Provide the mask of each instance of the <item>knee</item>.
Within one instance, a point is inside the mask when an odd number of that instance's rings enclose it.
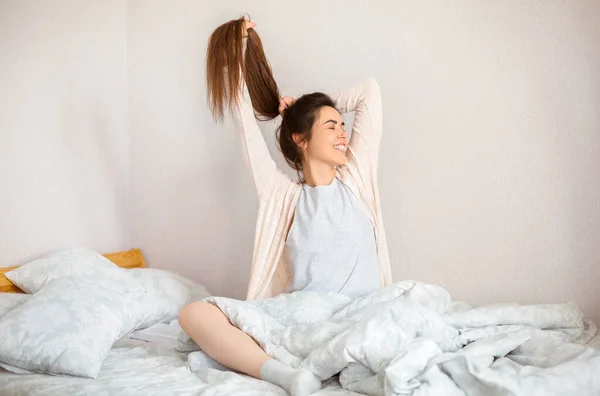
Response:
[[[215,310],[220,311],[217,307],[209,303],[203,302],[194,302],[185,306],[180,312],[178,316],[178,320],[181,328],[187,333],[191,327],[198,328],[211,321],[211,318],[215,316]]]

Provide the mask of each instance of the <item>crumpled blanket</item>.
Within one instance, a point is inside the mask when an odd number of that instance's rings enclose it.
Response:
[[[600,395],[600,351],[582,345],[594,336],[596,329],[594,325],[585,321],[579,309],[573,304],[514,305],[504,304],[474,308],[462,303],[453,303],[449,294],[440,287],[413,281],[403,281],[361,298],[352,298],[334,293],[296,292],[264,300],[242,301],[221,297],[208,297],[206,301],[219,307],[233,324],[254,338],[269,355],[291,366],[308,369],[323,380],[339,375],[339,381],[346,390],[371,395]]]

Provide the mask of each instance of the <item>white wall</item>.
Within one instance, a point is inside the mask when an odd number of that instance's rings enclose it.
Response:
[[[74,246],[85,245],[103,252],[128,248],[127,204],[129,181],[129,144],[126,91],[126,2],[119,0],[105,1],[51,0],[1,0],[0,5],[0,266],[15,265],[51,251]]]
[[[517,301],[526,303],[574,300],[590,315],[600,322],[600,137],[600,1],[555,2],[472,2],[448,5],[435,12],[425,9],[413,10],[419,17],[403,17],[398,61],[394,76],[384,71],[382,78],[390,82],[387,93],[387,138],[383,154],[382,185],[396,275],[442,284],[457,298],[482,303]]]
[[[206,106],[203,63],[208,35],[215,27],[247,10],[256,22],[276,77],[285,93],[297,95],[315,90],[331,91],[371,74],[380,81],[384,98],[385,134],[381,158],[380,184],[395,279],[416,279],[445,286],[456,298],[476,303],[519,301],[524,303],[574,300],[590,315],[600,321],[600,156],[600,4],[596,1],[560,2],[470,2],[327,1],[271,2],[130,1],[128,14],[129,78],[133,155],[132,159],[133,243],[144,248],[153,266],[175,269],[207,284],[214,293],[243,297],[251,260],[256,203],[232,125],[214,125]],[[274,124],[263,128],[280,163],[284,164],[272,141]]]
[[[250,266],[257,203],[232,125],[214,125],[207,108],[203,65],[208,34],[217,26],[247,10],[255,20],[279,83],[285,94],[298,95],[315,90],[330,91],[372,74],[383,87],[385,134],[380,162],[380,184],[395,279],[414,279],[443,285],[458,299],[476,303],[516,301],[525,303],[573,300],[600,323],[600,153],[600,2],[438,1],[424,3],[388,1],[221,2],[134,0],[107,2],[3,2],[0,23],[3,56],[0,61],[0,260],[6,264],[48,249],[83,243],[104,251],[133,246],[143,248],[151,266],[171,269],[205,283],[214,293],[243,298]],[[275,157],[284,166],[273,140],[274,123],[263,127]],[[125,212],[129,177],[131,181],[129,212]]]

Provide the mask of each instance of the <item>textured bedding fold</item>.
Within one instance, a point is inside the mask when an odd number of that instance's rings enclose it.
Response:
[[[251,335],[268,354],[289,365],[308,369],[325,381],[339,373],[340,382],[345,389],[372,395],[492,395],[498,394],[533,395],[539,394],[564,395],[600,394],[600,354],[597,350],[583,346],[595,333],[595,327],[585,322],[579,309],[571,304],[514,305],[508,304],[471,308],[462,304],[453,304],[449,294],[440,287],[411,281],[394,284],[368,296],[355,299],[330,293],[302,292],[287,294],[264,300],[242,301],[219,297],[209,297],[207,301],[219,307],[234,325]]]

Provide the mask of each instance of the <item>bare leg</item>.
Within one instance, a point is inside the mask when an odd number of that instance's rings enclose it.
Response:
[[[219,308],[211,304],[202,302],[196,302],[184,307],[179,316],[179,322],[184,332],[192,338],[205,353],[224,366],[260,379],[260,370],[265,361],[272,359],[257,344],[251,337],[231,324],[228,319]]]
[[[205,353],[222,365],[232,369],[272,383],[282,387],[294,396],[307,396],[321,388],[321,381],[308,370],[293,368],[273,359],[264,352],[251,337],[231,324],[228,319],[219,308],[211,304],[202,302],[195,302],[183,308],[179,316],[179,322],[182,328],[198,345]]]

